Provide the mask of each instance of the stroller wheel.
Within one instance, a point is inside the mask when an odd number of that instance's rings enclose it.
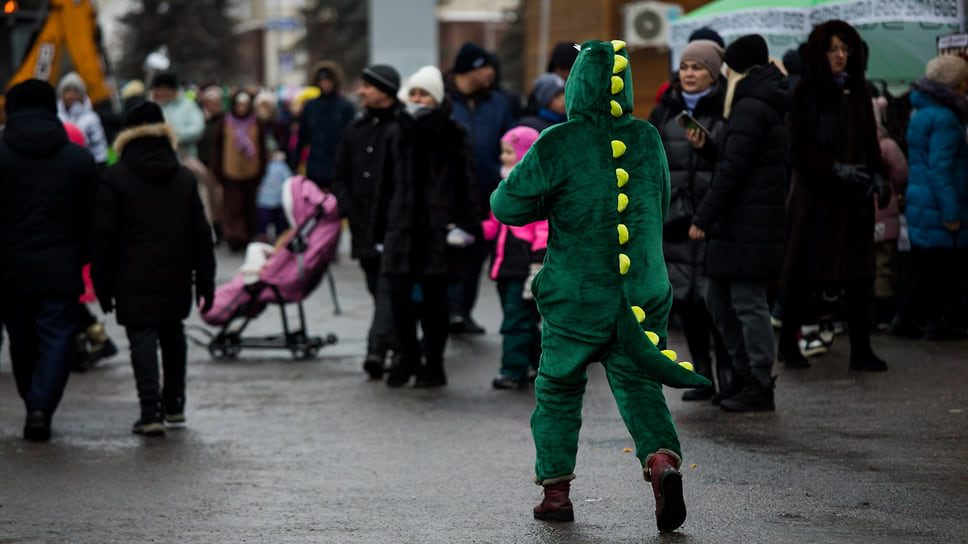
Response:
[[[214,359],[221,360],[225,359],[227,356],[223,345],[210,344],[208,347],[209,352]]]
[[[338,339],[336,335],[332,333],[331,333],[326,336],[326,343],[331,345],[337,343]]]

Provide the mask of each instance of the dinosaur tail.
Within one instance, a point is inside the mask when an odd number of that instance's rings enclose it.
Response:
[[[708,387],[713,384],[706,378],[693,371],[691,363],[675,363],[676,354],[670,350],[660,351],[657,346],[660,337],[654,333],[643,330],[632,310],[628,309],[619,316],[617,327],[618,340],[624,347],[628,355],[640,364],[650,378],[670,387],[679,388],[695,388]]]

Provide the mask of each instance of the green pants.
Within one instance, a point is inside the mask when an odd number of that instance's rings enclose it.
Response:
[[[636,445],[636,455],[644,467],[649,456],[661,449],[670,450],[681,458],[681,451],[676,430],[662,392],[662,384],[648,378],[623,351],[614,339],[600,343],[591,343],[560,334],[546,322],[542,331],[542,353],[535,387],[536,407],[531,417],[531,426],[536,449],[536,482],[545,485],[574,478],[584,390],[587,382],[587,367],[591,362],[601,361],[605,369],[609,384],[621,415]]]
[[[500,373],[518,381],[526,379],[531,368],[537,366],[540,349],[540,333],[538,326],[540,318],[534,300],[523,300],[524,280],[516,279],[499,279],[497,285],[503,309],[503,318],[501,326],[502,342],[502,360]]]

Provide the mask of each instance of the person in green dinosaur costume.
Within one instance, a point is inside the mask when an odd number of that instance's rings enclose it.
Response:
[[[674,363],[676,354],[665,349],[667,320],[673,297],[661,248],[663,223],[670,201],[670,178],[662,143],[653,125],[631,116],[633,96],[625,43],[590,41],[582,44],[565,89],[568,122],[547,129],[490,197],[492,210],[498,221],[517,226],[545,219],[549,220],[549,240],[544,266],[532,282],[532,290],[543,318],[542,351],[535,388],[536,406],[530,421],[536,449],[535,481],[544,487],[544,501],[534,508],[535,519],[571,522],[575,517],[568,495],[575,468],[583,396],[590,362],[602,362],[621,415],[635,442],[646,480],[651,482],[656,499],[657,525],[662,532],[676,530],[686,517],[680,472],[681,452],[676,430],[662,392],[662,384],[682,388],[710,386],[709,380],[692,371],[691,363]]]

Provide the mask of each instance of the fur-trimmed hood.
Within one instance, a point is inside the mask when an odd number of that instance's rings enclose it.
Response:
[[[338,94],[345,82],[345,74],[342,68],[337,62],[330,60],[322,60],[312,65],[308,74],[308,85],[315,86],[317,82],[316,75],[320,70],[325,69],[329,71],[335,84],[334,94]]]
[[[867,63],[860,35],[850,24],[840,20],[831,20],[814,27],[806,43],[804,53],[804,74],[799,84],[806,86],[819,95],[818,100],[832,100],[844,92],[835,80],[830,68],[827,51],[834,36],[839,36],[852,51],[848,56],[846,70],[849,76],[845,86],[852,93],[859,93],[869,97],[869,93],[864,75]]]
[[[912,90],[911,99],[913,108],[923,108],[933,103],[952,110],[963,124],[968,123],[968,101],[966,97],[949,88],[935,82],[924,76],[911,85]]]
[[[173,128],[164,122],[137,126],[123,130],[115,140],[114,149],[120,156],[120,162],[124,164],[137,175],[149,181],[156,183],[166,183],[173,178],[179,166],[178,158],[175,150],[177,145],[177,136]]]
[[[126,129],[119,133],[114,143],[113,148],[118,155],[123,155],[124,148],[135,139],[154,137],[155,138],[166,138],[170,143],[174,150],[177,146],[177,135],[172,127],[166,123],[158,123],[154,124],[142,125]]]

